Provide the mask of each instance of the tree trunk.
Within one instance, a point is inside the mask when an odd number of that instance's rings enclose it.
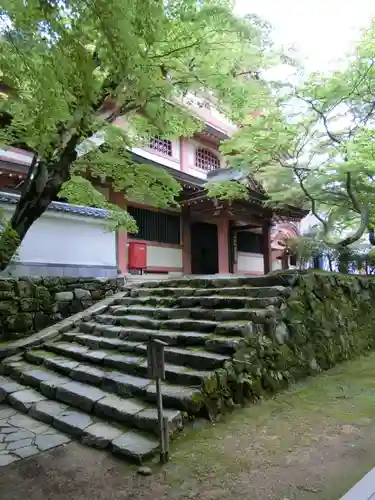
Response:
[[[77,156],[75,150],[78,139],[74,136],[68,143],[60,157],[55,163],[47,164],[42,162],[38,163],[36,155],[35,155],[26,181],[14,213],[9,223],[9,228],[18,236],[9,242],[9,232],[4,231],[0,239],[0,247],[8,245],[12,246],[0,262],[0,271],[5,270],[14,254],[23,240],[32,225],[47,209],[50,204],[57,196],[62,186],[70,177],[70,167]]]

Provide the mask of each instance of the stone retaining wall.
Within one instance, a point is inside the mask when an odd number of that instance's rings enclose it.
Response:
[[[10,340],[25,337],[57,322],[75,313],[85,310],[96,302],[118,291],[123,283],[123,279],[50,277],[52,278],[30,278],[0,279],[0,340]]]
[[[375,278],[344,275],[333,273],[306,272],[308,273],[290,273],[274,275],[273,279],[278,278],[281,286],[285,287],[281,304],[276,310],[275,318],[266,323],[249,325],[248,333],[240,344],[231,361],[226,362],[223,369],[218,370],[213,384],[208,384],[206,391],[209,403],[217,410],[221,411],[222,405],[230,406],[248,399],[256,400],[269,393],[273,393],[285,388],[291,383],[330,368],[341,362],[375,349]]]

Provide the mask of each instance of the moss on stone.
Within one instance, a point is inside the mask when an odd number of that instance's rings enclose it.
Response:
[[[284,388],[290,383],[330,368],[337,364],[375,348],[375,332],[372,325],[375,318],[375,279],[370,277],[340,275],[335,273],[305,272],[294,274],[289,295],[284,301],[277,317],[282,319],[287,331],[286,335],[275,335],[280,321],[270,328],[254,329],[256,334],[246,339],[238,348],[231,361],[226,363],[224,370],[217,371],[218,391],[214,392],[210,386],[208,391],[204,389],[212,407],[212,399],[223,399],[221,403],[215,402],[215,408],[225,406],[225,401],[234,400],[238,402],[245,399],[259,399],[267,393],[274,393]],[[284,276],[279,279],[284,280]]]

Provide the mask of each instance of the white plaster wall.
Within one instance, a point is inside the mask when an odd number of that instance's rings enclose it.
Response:
[[[264,273],[264,262],[262,254],[243,253],[239,253],[238,256],[237,263],[238,273],[245,272],[249,272]]]
[[[8,161],[12,163],[20,164],[25,165],[30,165],[32,161],[33,154],[27,151],[15,148],[10,148],[4,149],[0,148],[0,160]]]
[[[153,246],[149,244],[147,247],[147,266],[150,267],[181,268],[183,267],[182,258],[182,249],[157,246]]]
[[[114,232],[105,232],[105,220],[92,218],[66,213],[50,212],[46,213],[36,221],[28,232],[18,251],[19,258],[17,262],[56,264],[96,266],[116,266],[116,236]],[[5,211],[9,217],[15,208],[8,205],[0,205]]]
[[[282,263],[280,259],[276,259],[272,261],[272,268],[273,272],[274,270],[278,270],[282,269]]]

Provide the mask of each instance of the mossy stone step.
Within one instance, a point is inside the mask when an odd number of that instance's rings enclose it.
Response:
[[[127,307],[119,305],[109,307],[108,314],[116,316],[137,315],[145,316],[158,320],[168,320],[179,319],[220,321],[229,319],[236,320],[248,319],[252,316],[251,311],[255,309],[264,308],[281,305],[282,298],[272,298],[260,299],[211,297],[207,298],[189,297],[177,299],[178,303],[175,308],[134,306]]]
[[[67,332],[62,335],[62,341],[72,342],[74,341],[93,349],[116,349],[122,352],[144,352],[137,347],[153,338],[156,338],[163,341],[170,346],[185,347],[200,346],[204,347],[206,351],[215,352],[221,354],[233,354],[242,339],[241,337],[235,338],[216,336],[208,334],[199,334],[191,332],[163,332],[143,330],[135,331],[131,328],[128,333],[123,333],[125,339],[137,337],[139,341],[115,339],[86,334],[82,334],[79,332]]]
[[[176,300],[176,306],[184,310],[184,307],[193,311],[195,310],[191,308],[197,308],[195,315],[199,313],[200,310],[204,311],[206,309],[215,310],[214,316],[217,321],[221,321],[220,314],[221,310],[233,310],[233,314],[237,314],[239,316],[247,311],[257,309],[273,306],[278,307],[282,302],[282,298],[280,297],[259,298],[237,297],[230,297],[213,295],[209,297],[200,297],[196,296],[190,297],[183,297]]]
[[[123,339],[130,342],[146,342],[152,339],[159,339],[171,345],[204,345],[210,334],[200,332],[178,331],[169,331],[153,330],[131,327],[120,327],[111,325],[101,324],[91,322],[89,323],[81,323],[80,327],[80,331],[91,332],[96,336],[101,336],[104,338],[116,338]]]
[[[114,355],[112,351],[96,350],[87,350],[83,361],[95,365],[104,365],[105,368],[110,368],[123,373],[126,367],[126,374],[143,377],[147,377],[147,361],[145,357],[135,356]],[[57,355],[49,351],[41,350],[30,350],[25,353],[26,360],[33,364],[42,365],[64,375],[68,374],[80,365],[79,361],[74,360],[74,350],[68,350],[60,349],[61,354]],[[186,386],[199,387],[203,385],[205,379],[211,377],[212,372],[208,371],[191,369],[184,366],[175,365],[170,363],[165,363],[166,380],[170,383]],[[45,346],[47,350],[49,346]]]
[[[74,341],[84,346],[95,349],[116,349],[120,351],[131,352],[135,351],[135,349],[141,342],[123,340],[119,338],[108,338],[94,335],[86,334],[80,334],[78,331],[75,336],[63,334],[63,339],[71,342]]]
[[[214,321],[185,319],[158,320],[147,317],[134,315],[118,316],[105,314],[96,316],[95,320],[97,323],[128,326],[140,327],[153,330],[170,330],[193,331],[211,333],[214,331],[218,323]]]
[[[80,364],[69,373],[69,378],[41,366],[37,366],[24,362],[12,367],[12,362],[7,365],[8,373],[12,372],[12,376],[19,382],[37,389],[47,397],[55,398],[57,387],[72,381],[77,381],[92,385],[107,392],[127,397],[136,396],[151,402],[155,402],[155,383],[150,379],[134,376],[111,370],[84,364]],[[164,406],[185,411],[192,415],[203,407],[203,397],[199,388],[195,388],[168,384],[164,382],[162,386],[162,394]],[[16,384],[15,390],[23,386]]]
[[[56,382],[56,377],[52,376],[51,381],[55,389],[54,394],[49,395],[49,399],[55,399],[61,402],[83,411],[87,414],[94,414],[100,417],[120,422],[125,422],[133,427],[155,433],[158,433],[158,421],[156,408],[150,408],[150,405],[138,398],[134,397],[125,398],[108,392],[88,384],[71,380],[66,381],[63,377],[60,382]],[[7,401],[13,406],[18,409],[30,408],[35,403],[47,399],[41,392],[23,387],[22,390],[12,392],[7,395]],[[169,427],[171,435],[182,428],[182,416],[179,410],[174,410],[166,409],[164,413],[169,422]],[[44,386],[49,381],[44,381]]]
[[[34,390],[21,386],[17,392],[8,392],[6,399],[11,406],[37,420],[48,424],[80,441],[85,445],[102,449],[107,449],[139,464],[148,459],[158,452],[158,441],[155,436],[146,434],[142,431],[136,431],[123,425],[113,425],[95,416],[87,414],[68,405],[55,401],[49,401]],[[1,387],[11,388],[14,382],[8,377],[0,382]]]
[[[259,276],[232,276],[222,277],[218,276],[212,277],[201,277],[195,276],[182,278],[170,279],[163,281],[149,281],[137,284],[137,288],[148,288],[152,289],[157,288],[178,288],[182,287],[199,288],[222,288],[229,287],[229,288],[246,286],[247,287],[262,287],[285,286],[289,286],[293,285],[297,278],[297,274],[286,274],[276,273]]]
[[[291,288],[282,286],[258,287],[239,286],[237,287],[209,288],[194,288],[190,287],[172,288],[136,288],[131,290],[128,297],[121,298],[117,299],[116,303],[126,305],[137,303],[149,304],[149,300],[155,300],[155,302],[166,300],[172,300],[183,297],[207,297],[216,296],[258,298],[266,298],[286,296],[290,294]]]
[[[109,314],[117,316],[132,315],[142,315],[153,318],[158,319],[174,319],[189,318],[192,312],[188,309],[168,308],[161,307],[143,306],[136,305],[127,307],[122,305],[109,306],[108,313]]]
[[[222,366],[229,357],[199,349],[188,348],[166,347],[164,350],[165,361],[178,364],[196,369],[213,370]],[[112,351],[108,351],[108,355],[103,358],[103,363],[107,365],[126,372],[129,363],[134,364],[140,359],[132,354],[147,356],[147,345],[144,343],[136,346],[131,346],[129,354],[120,352],[116,349]],[[70,354],[78,360],[87,360],[91,352],[90,348],[79,344],[68,342],[54,342],[45,344],[46,348],[54,353],[63,355]],[[127,346],[126,345],[122,347],[125,352]]]
[[[241,342],[244,342],[244,339],[241,337],[229,337],[213,336],[205,342],[205,349],[212,352],[229,356],[233,355],[239,346]]]
[[[220,368],[229,357],[223,355],[205,351],[198,348],[195,349],[171,347],[165,347],[164,352],[166,361],[171,363],[178,364],[198,369],[213,370]],[[141,354],[147,352],[147,347],[145,344],[137,346],[136,351]]]

